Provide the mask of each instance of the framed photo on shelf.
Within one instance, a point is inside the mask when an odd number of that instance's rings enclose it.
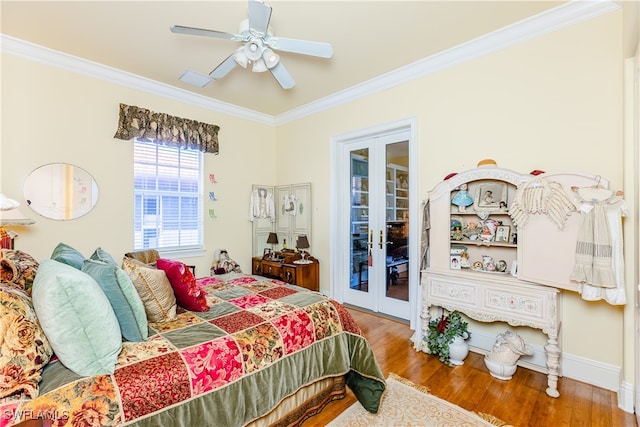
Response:
[[[450,258],[450,269],[461,269],[461,255],[451,255]]]
[[[506,182],[485,182],[478,185],[474,201],[474,209],[477,211],[488,211],[505,210],[507,205],[508,188]]]
[[[264,248],[263,254],[263,258],[264,260],[268,260],[271,259],[272,255],[272,249],[270,248]]]
[[[510,226],[506,225],[501,225],[496,227],[495,241],[498,242],[509,243],[510,233]]]

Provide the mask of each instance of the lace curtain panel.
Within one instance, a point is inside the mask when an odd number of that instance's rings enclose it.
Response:
[[[218,138],[219,126],[173,116],[163,113],[159,113],[135,106],[120,104],[118,128],[114,137],[123,140],[130,140],[136,138],[155,141],[164,144],[199,150],[206,153],[218,154],[219,149]]]

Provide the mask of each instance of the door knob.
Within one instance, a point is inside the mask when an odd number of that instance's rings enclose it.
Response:
[[[379,246],[381,250],[385,244],[393,244],[393,242],[389,241],[383,241],[383,232],[381,229],[379,235],[380,237],[379,242]]]

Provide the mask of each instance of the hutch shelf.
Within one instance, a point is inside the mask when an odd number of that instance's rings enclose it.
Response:
[[[573,265],[579,217],[578,213],[571,213],[561,230],[546,215],[531,215],[525,225],[517,228],[511,220],[508,209],[516,194],[518,186],[530,180],[534,176],[496,167],[479,167],[455,175],[437,185],[429,194],[430,233],[429,246],[429,265],[421,273],[422,295],[422,337],[427,337],[431,306],[441,307],[449,311],[458,311],[477,321],[486,322],[502,321],[514,326],[527,326],[542,331],[547,337],[546,351],[548,382],[546,392],[551,397],[559,397],[557,385],[562,351],[558,337],[561,324],[561,290],[578,291],[578,284],[569,280],[571,269]],[[560,183],[569,199],[571,186],[587,186],[596,184],[596,177],[583,174],[544,174],[540,177]],[[453,202],[459,191],[465,191],[474,200],[461,208]],[[415,349],[427,351],[425,339],[415,340]]]

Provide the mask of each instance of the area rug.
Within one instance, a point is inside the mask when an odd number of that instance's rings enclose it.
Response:
[[[477,426],[481,427],[510,426],[492,415],[471,412],[431,394],[426,387],[414,384],[410,381],[395,374],[391,373],[387,379],[387,387],[378,414],[372,414],[368,412],[357,402],[351,406],[326,426],[333,427],[379,426],[383,427],[394,426],[415,427],[422,426],[426,427],[439,426]]]

